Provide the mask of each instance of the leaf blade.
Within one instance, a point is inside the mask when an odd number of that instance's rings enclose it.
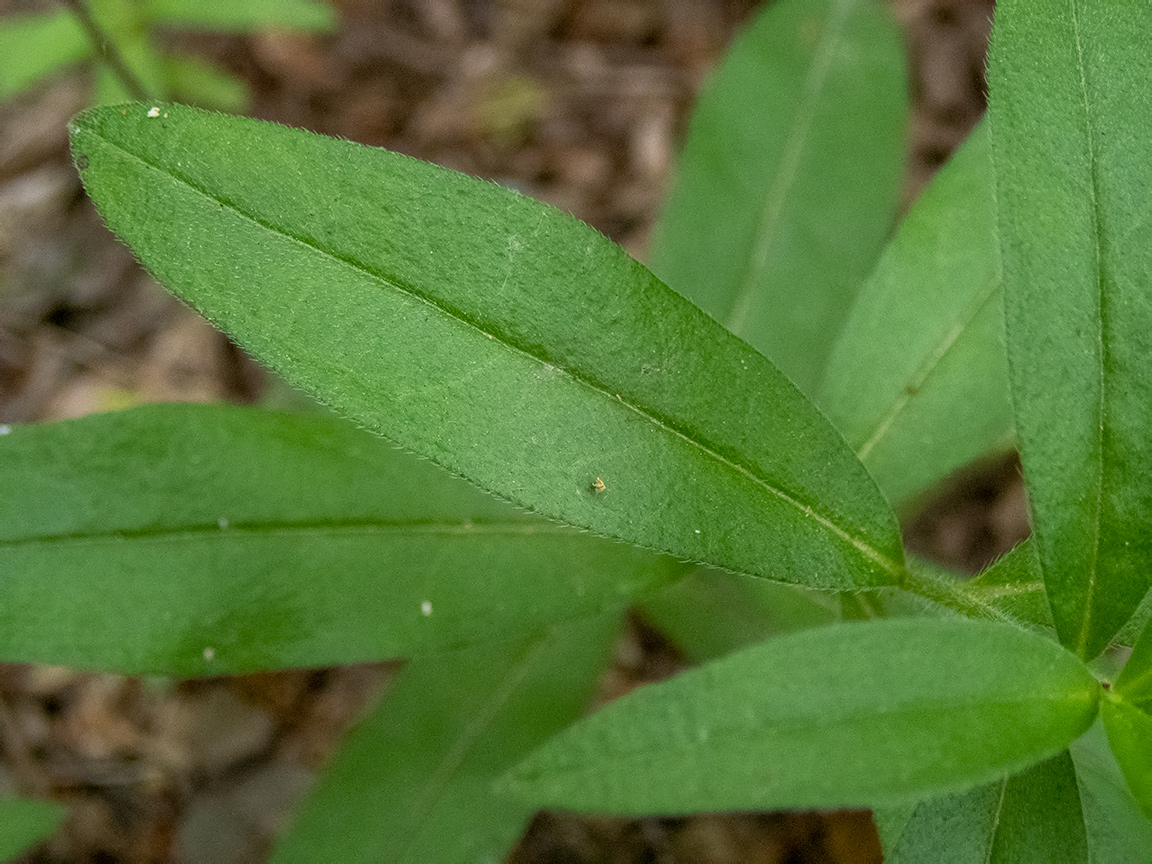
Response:
[[[521,506],[646,547],[776,579],[837,587],[895,583],[903,553],[893,515],[864,471],[832,428],[778,371],[594,232],[542,204],[399,155],[241,118],[227,118],[177,106],[86,111],[73,123],[73,143],[87,188],[113,228],[128,237],[147,266],[254,352],[337,409]],[[189,249],[213,249],[212,256],[188,256]]]
[[[1079,661],[1048,639],[1009,626],[961,619],[904,619],[819,628],[775,639],[627,696],[562,733],[519,765],[507,778],[512,787],[538,804],[624,813],[685,813],[700,810],[865,806],[898,803],[969,788],[1057,753],[1092,724],[1100,687]]]
[[[904,57],[899,35],[885,7],[870,0],[793,0],[771,4],[734,43],[697,104],[668,203],[653,233],[653,271],[767,356],[807,393],[813,393],[856,288],[871,267],[893,220],[903,167],[906,96]]]
[[[610,655],[621,620],[617,615],[559,628],[525,645],[491,645],[409,662],[378,708],[350,735],[271,858],[278,864],[324,860],[412,862],[501,861],[533,813],[531,805],[492,793],[491,781],[533,747],[577,717],[584,708]]]
[[[1004,278],[1009,364],[1022,461],[1047,593],[1060,639],[1086,658],[1098,654],[1134,611],[1152,583],[1152,499],[1142,479],[1152,459],[1152,436],[1148,436],[1147,406],[1152,400],[1152,368],[1146,333],[1152,331],[1152,305],[1147,290],[1152,175],[1142,145],[1152,133],[1152,117],[1143,105],[1143,84],[1152,70],[1146,47],[1152,28],[1152,10],[1146,5],[1089,0],[1047,0],[1041,3],[1009,2],[998,9],[990,65],[990,109]]]
[[[30,799],[9,797],[0,799],[0,858],[7,860],[15,859],[29,847],[50,835],[61,823],[65,815],[65,809],[57,803]]]
[[[666,584],[680,574],[681,565],[636,549],[576,532],[516,510],[340,421],[321,417],[302,418],[225,406],[170,405],[41,426],[11,427],[0,438],[0,571],[0,656],[9,661],[50,662],[130,673],[196,675],[365,661],[430,652],[532,632],[541,626],[621,608],[637,593]]]

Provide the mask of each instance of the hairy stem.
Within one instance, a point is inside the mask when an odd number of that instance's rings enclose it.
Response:
[[[149,99],[149,95],[140,80],[126,63],[115,43],[105,32],[92,15],[85,0],[63,0],[64,4],[71,10],[88,37],[98,58],[109,68],[129,94],[136,100],[145,101]]]

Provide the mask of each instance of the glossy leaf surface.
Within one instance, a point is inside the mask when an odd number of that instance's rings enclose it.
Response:
[[[538,805],[626,813],[687,813],[704,810],[840,807],[898,803],[968,789],[1057,753],[1093,723],[1099,689],[1095,680],[1075,657],[1048,639],[1010,626],[956,618],[888,620],[813,629],[774,639],[659,684],[637,690],[563,732],[519,765],[508,779],[512,787]]]
[[[71,13],[61,7],[43,15],[14,15],[0,20],[0,99],[10,98],[61,68],[84,59],[92,52],[84,34]]]
[[[1012,434],[990,156],[987,129],[980,125],[914,204],[859,294],[833,352],[818,402],[856,451],[892,504],[902,504],[974,459],[1009,444]]]
[[[903,170],[906,93],[903,46],[887,8],[874,0],[782,0],[769,6],[733,45],[697,104],[669,201],[653,235],[652,266],[657,275],[769,357],[806,392],[813,393],[857,287],[870,270],[891,228]]]
[[[87,111],[72,123],[72,148],[87,189],[109,224],[164,283],[289,379],[346,415],[514,502],[575,525],[683,557],[766,577],[826,588],[893,584],[901,572],[902,549],[894,517],[870,478],[833,428],[778,370],[581,222],[516,193],[389,152],[243,118],[231,118],[177,106],[132,105]]]
[[[990,61],[990,115],[996,177],[1009,359],[1018,438],[1036,541],[1060,641],[1085,658],[1095,657],[1124,624],[1152,584],[1152,488],[1147,481],[1152,462],[1152,221],[1152,170],[1147,147],[1152,131],[1146,91],[1152,76],[1152,5],[1104,0],[1009,0],[998,5]]]
[[[1101,716],[1109,743],[1130,791],[1146,816],[1152,820],[1152,715],[1119,697],[1109,694],[1101,704]]]
[[[129,673],[212,674],[366,661],[438,650],[531,632],[542,625],[622,607],[638,592],[665,584],[679,574],[682,565],[637,549],[577,532],[517,510],[337,419],[296,417],[222,406],[170,405],[41,426],[0,427],[0,464],[0,660],[46,662]]]
[[[530,804],[492,792],[492,781],[534,747],[579,716],[585,708],[613,648],[621,620],[616,615],[557,628],[548,635],[522,644],[485,646],[408,662],[378,708],[352,733],[277,849],[273,862],[394,862],[400,864],[501,861],[534,812]]]
[[[66,812],[61,805],[44,801],[10,797],[0,799],[0,860],[10,861],[15,859],[33,845],[49,836],[58,827]]]
[[[920,864],[927,861],[943,864],[1036,864],[1088,862],[1088,847],[1074,764],[1067,751],[1015,775],[954,796],[922,802],[916,809],[885,861],[891,864]]]

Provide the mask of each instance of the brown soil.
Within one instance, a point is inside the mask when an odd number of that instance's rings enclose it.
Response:
[[[335,36],[171,37],[176,42],[241,74],[254,90],[251,114],[401,151],[503,182],[569,210],[641,256],[695,93],[742,21],[761,4],[746,0],[337,0],[342,25]],[[243,862],[260,860],[312,778],[387,678],[388,664],[192,681],[138,680],[45,667],[0,664],[0,786],[67,802],[71,810],[64,829],[23,861]],[[84,78],[65,77],[0,108],[0,423],[18,423],[71,417],[148,400],[255,400],[266,385],[264,374],[228,341],[157,288],[98,222],[67,159],[65,124],[88,98]],[[870,816],[859,813],[771,814],[629,821],[541,814],[511,858],[512,862],[861,862],[881,859]],[[983,109],[983,59],[992,7],[988,0],[895,0],[893,7],[907,35],[915,104],[906,199],[910,200],[978,119]],[[911,545],[943,562],[975,570],[1026,531],[1016,463],[1004,461],[960,478],[908,526]],[[680,666],[672,648],[638,622],[620,647],[606,690],[616,692],[666,676]],[[0,2],[0,12],[41,7],[43,2]]]

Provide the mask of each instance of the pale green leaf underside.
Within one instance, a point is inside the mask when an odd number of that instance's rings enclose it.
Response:
[[[1089,849],[1089,860],[1094,864],[1148,864],[1148,850],[1152,849],[1152,821],[1144,816],[1130,791],[1107,741],[1102,722],[1098,721],[1087,733],[1072,744],[1070,749],[1075,764],[1080,791]]]
[[[0,660],[46,662],[129,673],[212,674],[366,661],[445,649],[533,631],[543,625],[625,606],[638,593],[666,584],[679,574],[682,565],[641,550],[578,532],[521,512],[337,419],[292,417],[242,408],[172,404],[42,426],[13,426],[0,440],[0,632]]]
[[[565,731],[520,764],[508,778],[511,787],[538,805],[623,813],[687,813],[703,810],[848,807],[898,803],[961,791],[1024,768],[1061,750],[1092,724],[1100,687],[1079,660],[1047,638],[1009,626],[955,618],[886,620],[813,629],[771,640],[654,686],[633,692]]]
[[[906,96],[904,52],[898,31],[884,5],[874,0],[783,0],[770,4],[733,45],[697,104],[668,204],[653,234],[652,267],[659,276],[770,358],[805,392],[813,394],[858,285],[869,272],[891,228],[903,170]]]
[[[1008,0],[998,6],[990,67],[990,115],[996,176],[1010,369],[1017,430],[1038,551],[1058,635],[1080,655],[1089,658],[1099,653],[1130,616],[1152,584],[1152,489],[1146,481],[1152,460],[1152,276],[1152,165],[1146,146],[1152,135],[1146,88],[1152,77],[1152,5],[1104,0]]]
[[[894,517],[863,467],[828,423],[771,364],[673,292],[607,240],[571,217],[510,191],[382,150],[241,118],[229,118],[179,106],[131,105],[85,112],[72,126],[73,151],[88,191],[107,220],[159,279],[288,378],[343,413],[516,503],[578,526],[686,558],[784,581],[830,588],[890,584],[900,578],[902,551]]]
[[[502,861],[533,813],[532,805],[492,792],[492,781],[540,742],[580,716],[610,655],[621,622],[617,615],[553,629],[548,635],[523,644],[490,645],[409,662],[389,690],[382,704],[350,735],[271,858],[277,864],[326,861],[413,864]]]
[[[0,860],[8,861],[16,859],[21,853],[53,832],[64,818],[65,810],[61,805],[45,801],[17,798],[0,798]]]
[[[969,462],[1011,442],[1012,431],[989,146],[986,127],[981,124],[915,203],[859,294],[833,352],[818,402],[860,457],[890,501],[899,506]]]
[[[1089,862],[1088,847],[1074,764],[1067,750],[1018,774],[953,796],[920,803],[884,860],[889,864],[1033,864],[1047,864],[1057,861],[1073,864]]]
[[[1110,746],[1128,786],[1130,792],[1140,807],[1146,818],[1152,819],[1152,716],[1117,695],[1107,694],[1101,705],[1101,716]]]

